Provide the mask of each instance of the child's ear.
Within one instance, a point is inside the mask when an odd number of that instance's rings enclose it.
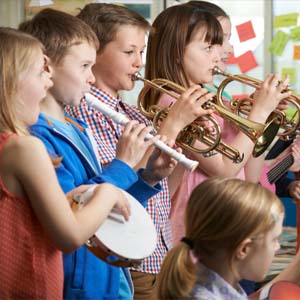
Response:
[[[250,253],[253,246],[253,242],[250,238],[246,238],[248,239],[243,240],[238,247],[236,251],[235,257],[239,260],[244,260],[249,254]]]
[[[44,70],[50,74],[50,78],[52,77],[53,71],[50,58],[48,56],[44,55]]]

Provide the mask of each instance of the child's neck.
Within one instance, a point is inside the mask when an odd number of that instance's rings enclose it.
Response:
[[[96,80],[94,85],[95,87],[104,91],[111,95],[112,97],[117,98],[119,94],[119,91],[117,91],[114,89],[108,86],[104,80],[99,76],[95,75]]]
[[[65,123],[64,110],[64,105],[56,100],[52,95],[48,93],[46,98],[40,103],[41,112],[55,119]]]
[[[229,263],[224,263],[227,261],[226,258],[222,258],[218,259],[219,258],[212,257],[211,259],[209,258],[205,259],[201,259],[201,263],[202,263],[207,267],[215,272],[220,276],[232,286],[236,289],[241,278],[237,278],[236,274],[232,271],[232,268]]]

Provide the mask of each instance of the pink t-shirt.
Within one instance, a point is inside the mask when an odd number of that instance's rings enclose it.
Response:
[[[184,235],[185,230],[184,225],[184,219],[185,209],[190,195],[195,187],[209,177],[205,172],[201,170],[201,165],[199,165],[197,169],[193,172],[185,169],[183,176],[182,183],[178,188],[175,194],[172,198],[171,221],[174,244],[176,244]],[[230,144],[235,137],[238,131],[228,121],[224,121],[224,119],[214,114],[213,116],[217,121],[220,126],[222,133],[222,140],[226,143]],[[159,105],[163,107],[167,107],[171,105],[176,100],[168,95],[164,94],[160,97]],[[242,168],[239,173],[234,177],[244,180],[245,178],[244,168]],[[226,130],[224,129],[224,125],[226,126]]]

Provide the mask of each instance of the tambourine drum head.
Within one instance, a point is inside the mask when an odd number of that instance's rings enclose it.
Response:
[[[136,199],[123,190],[131,207],[131,214],[128,222],[126,222],[122,216],[112,213],[109,216],[96,232],[95,236],[104,247],[110,250],[112,257],[112,265],[113,263],[113,256],[114,254],[121,258],[129,260],[138,261],[143,259],[152,254],[156,246],[157,240],[157,235],[155,227],[149,215],[145,209]]]

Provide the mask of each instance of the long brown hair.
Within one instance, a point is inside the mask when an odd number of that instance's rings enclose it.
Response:
[[[221,25],[214,16],[207,12],[192,6],[184,5],[176,5],[170,7],[163,11],[157,16],[152,25],[153,29],[149,36],[147,47],[146,65],[145,72],[145,77],[148,79],[162,78],[167,79],[185,87],[189,87],[188,79],[183,64],[183,59],[186,47],[191,41],[197,31],[201,28],[206,29],[205,41],[212,45],[219,44],[221,45],[223,41],[223,33]],[[152,89],[146,94],[145,101],[148,106],[158,103],[159,93]]]
[[[41,43],[35,38],[27,34],[20,32],[15,29],[4,27],[0,27],[0,108],[0,132],[10,132],[18,134],[28,134],[26,126],[22,122],[17,116],[17,112],[20,108],[21,102],[20,95],[18,95],[18,86],[20,78],[20,75],[30,69],[35,62],[35,58],[39,50],[42,51],[43,47]]]
[[[193,253],[200,259],[207,256],[216,257],[220,254],[226,253],[231,263],[235,252],[237,248],[245,238],[256,236],[265,233],[273,227],[276,221],[276,216],[284,212],[284,207],[277,196],[263,187],[257,184],[236,179],[226,179],[218,177],[212,177],[199,185],[195,188],[190,197],[185,214],[185,219],[186,237],[193,243]],[[193,262],[190,255],[190,247],[185,243],[179,242],[167,255],[163,263],[160,275],[159,286],[158,291],[160,300],[184,299],[190,297],[196,280],[196,276],[198,267]]]
[[[222,17],[230,19],[229,18],[229,17],[225,11],[222,8],[215,4],[207,1],[196,0],[198,1],[190,1],[186,3],[182,4],[183,5],[187,5],[199,8],[200,9],[202,9],[208,12],[217,18],[221,18]]]

